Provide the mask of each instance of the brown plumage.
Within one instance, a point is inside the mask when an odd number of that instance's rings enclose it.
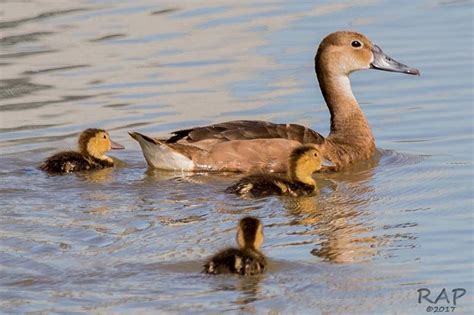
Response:
[[[276,124],[268,122],[243,120],[226,122],[212,125],[175,131],[171,137],[166,139],[153,139],[136,132],[130,132],[131,136],[139,142],[146,160],[151,167],[174,170],[197,171],[283,172],[286,170],[288,156],[294,148],[303,144],[315,144],[322,156],[334,164],[331,170],[339,170],[357,161],[369,159],[375,153],[375,143],[371,129],[351,90],[349,75],[355,71],[365,69],[375,69],[419,75],[418,70],[399,63],[386,55],[364,35],[354,32],[340,31],[328,35],[321,43],[315,57],[315,69],[321,90],[331,114],[331,127],[329,135],[325,138],[311,129],[295,124]]]
[[[112,149],[123,149],[123,146],[112,141],[108,133],[104,130],[100,129],[91,128],[82,132],[79,137],[78,144],[79,152],[73,151],[66,151],[57,153],[45,160],[40,167],[41,170],[51,173],[66,173],[90,170],[97,169],[101,169],[114,166],[113,159],[105,155],[106,152]]]
[[[204,266],[204,272],[208,274],[227,274],[231,273],[248,276],[263,273],[267,264],[265,256],[260,252],[260,248],[263,242],[263,225],[259,219],[252,217],[245,217],[239,221],[236,239],[239,248],[228,248],[219,252],[208,260]]]
[[[220,140],[223,142],[235,140],[269,139],[282,138],[303,143],[321,143],[325,138],[318,133],[308,128],[295,124],[276,124],[263,121],[239,120],[237,121],[232,121],[201,127],[192,128],[173,132],[173,136],[164,141],[167,143],[177,143],[182,140],[184,140],[189,143],[196,143],[202,141],[211,139],[216,140]]]
[[[314,145],[305,145],[296,148],[291,153],[288,161],[287,176],[285,177],[275,174],[256,174],[247,176],[241,179],[227,188],[225,192],[241,195],[247,197],[264,197],[272,195],[285,195],[297,197],[309,195],[315,192],[317,187],[315,182],[311,175],[316,171],[321,169],[321,161],[320,154]]]

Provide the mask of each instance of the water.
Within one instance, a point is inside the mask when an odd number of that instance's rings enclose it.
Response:
[[[138,1],[2,2],[0,58],[0,195],[0,311],[5,313],[42,312],[126,313],[187,312],[309,313],[313,314],[426,313],[427,301],[418,304],[418,288],[428,288],[434,292],[464,287],[468,292],[456,305],[456,313],[473,314],[473,92],[473,1],[420,1],[274,2],[230,1],[183,2],[142,0]],[[313,74],[314,49],[325,34],[341,29],[353,29],[363,32],[395,59],[420,69],[421,78],[370,70],[352,75],[353,89],[374,130],[380,155],[368,164],[340,174],[317,176],[322,192],[317,198],[244,200],[221,193],[236,177],[199,174],[193,176],[148,170],[137,143],[126,135],[131,129],[154,135],[164,135],[176,129],[234,119],[253,119],[301,123],[327,135],[329,116]],[[270,271],[263,276],[249,279],[234,277],[207,277],[198,273],[205,258],[216,250],[234,242],[235,224],[245,213],[260,217],[265,225],[264,251],[270,259]],[[116,169],[66,176],[47,176],[36,168],[45,157],[59,150],[74,148],[78,132],[88,127],[103,127],[128,150],[114,153],[123,163]]]

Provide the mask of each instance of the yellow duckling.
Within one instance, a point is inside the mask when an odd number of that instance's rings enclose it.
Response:
[[[313,145],[306,145],[295,148],[291,153],[288,161],[287,176],[285,177],[274,174],[258,174],[246,176],[226,189],[226,192],[233,193],[248,197],[263,197],[273,195],[285,195],[297,197],[309,195],[315,192],[317,187],[315,180],[311,177],[314,172],[321,169],[321,159],[319,151]]]
[[[260,252],[260,248],[263,242],[263,225],[259,219],[249,216],[240,220],[237,229],[237,233],[236,240],[239,248],[229,248],[221,251],[209,259],[204,268],[204,272],[208,274],[221,274],[230,273],[248,276],[249,275],[255,275],[263,273],[266,267],[266,260],[264,255]]]
[[[115,166],[112,158],[105,155],[106,152],[112,149],[125,149],[122,145],[116,143],[111,140],[109,135],[105,130],[99,129],[91,128],[85,130],[80,134],[78,142],[79,146],[79,152],[75,151],[66,151],[55,154],[44,161],[40,167],[41,170],[51,173],[66,173],[89,170],[106,168]]]

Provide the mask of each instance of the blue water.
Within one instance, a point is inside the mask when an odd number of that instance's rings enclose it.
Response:
[[[225,311],[248,313],[369,314],[425,314],[428,306],[454,306],[452,302],[418,303],[418,288],[430,288],[434,297],[443,289],[465,288],[468,292],[456,302],[455,314],[474,313],[473,183],[473,1],[395,1],[241,2],[160,2],[141,0],[137,1],[80,1],[73,3],[3,2],[0,26],[0,313],[44,312],[49,313],[220,313]],[[316,176],[322,192],[315,198],[244,200],[223,194],[223,189],[238,176],[193,175],[148,170],[137,143],[127,135],[128,129],[162,137],[177,129],[234,119],[256,119],[304,124],[326,135],[329,129],[329,115],[315,78],[313,60],[318,43],[327,33],[342,29],[354,29],[367,35],[390,56],[421,71],[421,77],[367,70],[351,75],[354,92],[373,129],[380,155],[365,166],[338,174]],[[237,220],[247,214],[258,216],[265,224],[264,252],[270,259],[270,270],[260,278],[207,277],[199,273],[204,259],[220,248],[233,244]],[[48,176],[36,169],[40,162],[55,151],[75,148],[78,133],[89,126],[107,128],[114,140],[125,145],[128,150],[112,154],[123,162],[118,168],[67,176]]]

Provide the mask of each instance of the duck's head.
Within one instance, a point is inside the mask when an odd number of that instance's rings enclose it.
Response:
[[[263,226],[260,220],[256,218],[248,216],[240,220],[237,229],[237,235],[236,239],[238,244],[240,248],[245,248],[259,250],[262,244],[264,239],[263,232]]]
[[[112,160],[104,154],[111,149],[124,149],[123,146],[111,140],[109,134],[104,130],[100,129],[90,128],[82,132],[79,137],[79,149],[81,153],[100,159],[105,160]]]
[[[321,160],[321,154],[314,146],[310,145],[304,145],[298,147],[294,149],[290,155],[289,160],[288,174],[290,179],[299,181],[304,182],[310,184],[314,184],[314,181],[311,176],[313,173],[321,169],[322,165]]]
[[[322,72],[328,73],[335,75],[343,75],[347,76],[354,71],[366,69],[374,69],[416,75],[420,74],[418,70],[403,64],[393,59],[385,54],[380,47],[374,44],[364,35],[356,32],[346,31],[340,31],[329,34],[325,37],[319,47],[315,59],[317,73]]]

